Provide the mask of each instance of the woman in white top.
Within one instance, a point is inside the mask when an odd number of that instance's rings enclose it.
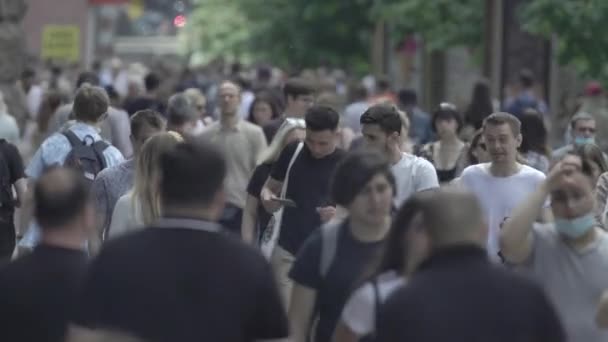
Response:
[[[352,293],[343,310],[341,318],[334,333],[334,342],[351,342],[373,340],[377,314],[377,306],[381,303],[395,290],[406,283],[406,274],[410,274],[426,256],[428,249],[428,239],[423,227],[422,219],[420,214],[427,201],[428,191],[415,194],[406,201],[398,212],[389,234],[383,255],[378,266],[361,286]]]
[[[174,132],[167,132],[155,135],[149,138],[144,144],[137,160],[133,188],[118,200],[112,215],[110,228],[108,233],[109,238],[114,238],[138,228],[152,224],[160,215],[159,190],[160,171],[158,166],[161,155],[166,152],[171,150],[184,139],[178,134]]]

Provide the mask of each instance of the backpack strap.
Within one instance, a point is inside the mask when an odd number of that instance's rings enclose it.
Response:
[[[61,132],[68,140],[72,148],[75,146],[84,145],[84,142],[74,133],[71,130],[67,129]]]
[[[327,276],[330,267],[334,259],[337,249],[337,244],[338,236],[342,226],[343,222],[333,223],[324,225],[321,227],[322,245],[320,261],[320,266],[319,268],[321,277],[324,278]]]
[[[289,181],[289,178],[292,167],[303,148],[304,146],[304,142],[300,142],[296,148],[296,149],[292,157],[289,162],[285,177],[281,191],[281,198],[285,198],[287,193],[287,189]]]
[[[98,160],[101,164],[103,169],[107,168],[107,163],[103,153],[110,145],[106,142],[103,140],[99,140],[95,142],[94,142],[92,146],[93,149]]]

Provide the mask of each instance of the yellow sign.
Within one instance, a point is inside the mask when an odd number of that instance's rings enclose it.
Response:
[[[43,58],[47,58],[72,62],[77,62],[80,58],[80,30],[78,26],[70,25],[46,25],[43,30],[42,37],[42,47],[41,54]]]

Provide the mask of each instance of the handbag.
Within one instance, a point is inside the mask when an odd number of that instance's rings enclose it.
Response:
[[[282,206],[278,211],[273,214],[262,236],[260,246],[263,255],[268,259],[270,259],[277,242],[280,232],[284,208]],[[281,191],[280,198],[285,198],[289,181],[290,172],[294,163],[304,146],[304,142],[300,142],[297,147],[289,163]]]

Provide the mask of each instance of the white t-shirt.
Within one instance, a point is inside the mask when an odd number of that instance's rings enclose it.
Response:
[[[511,215],[512,211],[526,199],[545,180],[545,175],[541,172],[533,168],[526,165],[521,165],[519,172],[508,177],[495,177],[490,172],[490,163],[469,166],[463,172],[460,179],[460,184],[465,188],[473,192],[482,206],[489,228],[487,245],[489,254],[492,259],[496,261],[500,260],[498,256],[499,248],[498,235],[500,227],[503,221]]]
[[[141,214],[140,205],[139,205],[133,201],[133,192],[131,191],[119,198],[116,204],[112,215],[110,227],[108,233],[108,237],[109,239],[117,237],[142,227],[143,225],[143,219]]]
[[[392,166],[392,170],[396,180],[397,190],[394,203],[397,208],[414,193],[430,189],[439,187],[436,171],[433,165],[427,160],[408,153],[403,153],[400,161]]]
[[[343,310],[341,318],[343,323],[353,332],[360,337],[368,335],[375,330],[376,320],[376,294],[372,284],[368,282],[353,293],[347,302]],[[380,303],[384,302],[389,295],[395,290],[405,284],[406,280],[394,271],[390,271],[379,275],[376,279],[377,289]]]

